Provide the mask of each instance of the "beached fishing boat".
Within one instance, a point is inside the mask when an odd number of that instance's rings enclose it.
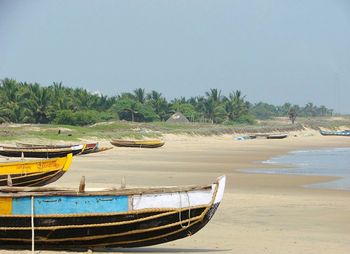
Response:
[[[0,155],[10,157],[23,157],[44,158],[48,158],[63,157],[70,153],[73,155],[76,155],[82,153],[85,149],[85,145],[76,145],[78,146],[74,146],[65,148],[43,148],[39,147],[25,148],[16,147],[4,146],[0,146]]]
[[[46,145],[32,144],[19,142],[15,142],[17,147],[26,148],[47,149],[60,148],[69,148],[73,146],[79,146],[79,144],[73,145]],[[106,151],[111,149],[114,147],[100,147],[99,143],[98,142],[96,143],[87,143],[85,144],[85,148],[80,154],[80,155],[85,154],[96,153]]]
[[[265,133],[261,134],[257,134],[251,135],[249,137],[252,139],[264,138],[269,139],[283,139],[288,137],[288,135],[286,134],[274,134]]]
[[[326,136],[350,136],[350,130],[338,131],[325,131],[321,130],[320,133],[321,135]]]
[[[202,186],[171,187],[126,189],[100,190],[85,190],[80,186],[80,191],[50,188],[14,188],[6,187],[0,188],[0,230],[0,248],[29,249],[72,249],[76,248],[91,249],[105,247],[138,247],[159,244],[190,236],[205,226],[213,216],[222,199],[225,185],[225,176],[221,176],[212,185]]]
[[[110,150],[114,148],[112,147],[97,147],[97,148],[90,150],[87,152],[85,152],[85,149],[83,153],[80,154],[88,154],[97,153]]]
[[[53,144],[46,145],[40,144],[34,144],[28,143],[16,142],[16,146],[20,148],[26,148],[43,149],[47,149],[64,148],[68,148],[76,146],[78,146],[81,144],[65,144],[61,145]],[[83,150],[81,154],[87,154],[95,151],[98,150],[99,146],[99,143],[86,143],[85,145],[85,149]]]
[[[288,137],[288,135],[286,134],[270,134],[265,137],[268,139],[283,139]]]
[[[112,145],[120,147],[130,147],[147,148],[155,148],[163,146],[165,143],[164,141],[158,140],[112,140],[111,143]]]
[[[43,186],[53,182],[60,178],[68,169],[72,161],[72,154],[69,154],[65,157],[50,159],[28,161],[8,162],[0,163],[0,186]],[[0,206],[1,208],[1,201]]]

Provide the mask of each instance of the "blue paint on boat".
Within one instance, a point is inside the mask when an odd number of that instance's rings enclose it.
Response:
[[[100,213],[123,212],[128,212],[128,196],[57,196],[51,196],[45,197],[34,197],[34,210],[36,215],[45,214],[68,214],[91,213]],[[31,214],[31,197],[25,197],[21,198],[13,198],[12,203],[12,214],[16,214],[21,215]]]

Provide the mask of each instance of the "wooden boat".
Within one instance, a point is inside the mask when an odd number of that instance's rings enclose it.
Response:
[[[147,148],[155,148],[163,146],[165,143],[164,141],[158,140],[112,140],[111,143],[112,145],[120,147],[130,147]]]
[[[283,139],[288,137],[288,135],[286,134],[270,134],[265,138],[270,139]]]
[[[338,131],[325,131],[321,130],[320,133],[321,135],[326,136],[350,136],[350,130]]]
[[[73,145],[46,145],[30,144],[26,143],[16,142],[16,146],[18,147],[25,148],[44,149],[63,148],[69,148],[73,146],[79,146],[79,144]],[[114,147],[101,147],[100,148],[99,143],[86,143],[85,145],[85,149],[79,154],[81,155],[85,154],[96,153],[106,151],[111,149]]]
[[[80,154],[88,154],[97,153],[110,150],[114,148],[112,147],[98,147],[95,149],[90,150],[87,152],[85,152],[85,149],[83,153]]]
[[[105,247],[111,248],[118,247],[138,247],[159,244],[179,239],[192,235],[201,229],[210,221],[222,200],[225,184],[225,176],[221,176],[212,185],[202,186],[174,187],[101,190],[74,190],[47,188],[14,188],[6,187],[0,188],[0,240],[0,248],[27,249],[74,249],[91,249]]]
[[[10,157],[23,157],[44,158],[48,158],[63,157],[70,153],[72,153],[72,155],[76,155],[81,153],[85,150],[85,145],[77,145],[79,146],[74,146],[66,148],[43,148],[39,147],[25,148],[2,146],[0,148],[0,155]]]
[[[9,185],[14,186],[43,186],[53,182],[60,178],[68,169],[72,161],[72,154],[68,154],[66,157],[50,159],[28,161],[10,162],[0,163],[0,186],[5,186]],[[1,201],[0,206],[1,208]]]
[[[51,145],[34,144],[18,142],[16,142],[16,146],[20,148],[25,148],[44,149],[65,148],[69,148],[74,146],[78,146],[81,144],[75,144],[69,145],[71,144],[63,145],[59,145],[49,144]],[[87,154],[92,152],[98,149],[99,147],[99,143],[86,143],[85,145],[85,149],[80,153],[83,154]]]
[[[267,134],[263,133],[265,134],[259,134],[251,135],[250,138],[253,139],[265,138],[268,139],[283,139],[288,137],[288,135],[286,134],[273,134],[265,133]]]

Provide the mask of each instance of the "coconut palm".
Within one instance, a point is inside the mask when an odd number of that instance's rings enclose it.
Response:
[[[162,94],[156,91],[152,90],[150,94],[149,92],[147,95],[147,103],[152,106],[152,107],[154,111],[159,117],[161,120],[165,120],[168,118],[169,114],[169,106],[166,100],[162,95]]]
[[[237,90],[235,91],[230,93],[225,105],[225,108],[227,112],[228,118],[233,121],[248,113],[249,108],[247,103],[245,100],[245,96],[242,96],[242,95],[241,91]]]
[[[221,96],[221,90],[219,90],[215,88],[216,89],[210,89],[210,91],[205,93],[208,99],[210,98],[214,103],[221,103],[223,99],[223,96]]]
[[[1,81],[1,92],[2,90],[1,97],[0,116],[2,121],[15,122],[15,123],[22,122],[24,118],[28,115],[28,110],[22,105],[25,105],[24,94],[25,84],[19,84],[16,80],[10,79],[5,78],[5,79]]]
[[[134,90],[134,95],[138,101],[142,104],[144,104],[146,102],[146,98],[145,89],[139,88],[138,88]]]

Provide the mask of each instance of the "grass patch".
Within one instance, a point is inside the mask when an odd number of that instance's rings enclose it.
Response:
[[[277,118],[270,120],[260,121],[253,125],[239,124],[230,125],[202,123],[172,124],[162,122],[142,123],[119,121],[106,122],[95,124],[91,126],[83,126],[31,124],[6,124],[0,125],[0,141],[16,141],[36,139],[42,140],[65,141],[69,142],[76,141],[83,139],[90,139],[93,137],[97,139],[109,139],[132,138],[136,139],[149,138],[160,138],[165,134],[176,134],[199,135],[207,136],[209,135],[261,133],[300,131],[306,128],[315,130],[326,129],[337,129],[346,127],[350,130],[350,117],[314,117],[312,118],[298,118],[296,124],[292,125],[287,118]]]

